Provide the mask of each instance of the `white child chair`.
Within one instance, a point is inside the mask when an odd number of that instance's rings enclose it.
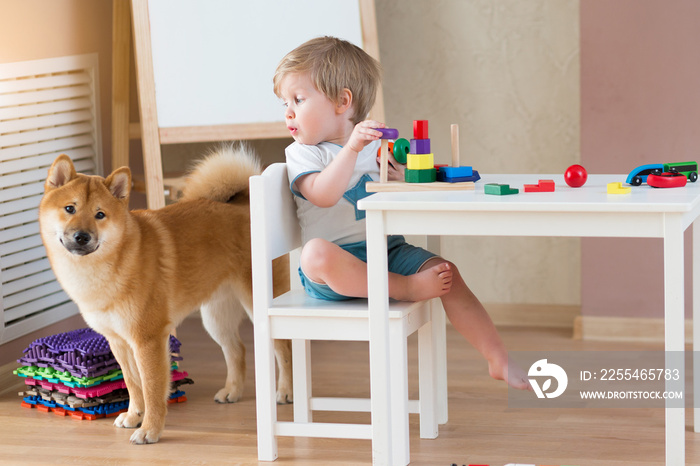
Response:
[[[372,412],[371,400],[355,398],[312,398],[310,340],[369,341],[367,299],[334,302],[309,298],[299,286],[273,300],[272,260],[285,254],[292,253],[301,246],[301,234],[294,201],[289,188],[286,164],[278,163],[268,167],[262,175],[250,177],[250,188],[256,390],[258,448],[259,461],[274,461],[277,457],[277,436],[292,436],[363,439],[373,439],[374,462],[404,465],[410,462],[408,418],[409,413],[420,413],[420,438],[435,438],[438,434],[438,425],[447,422],[445,343],[445,317],[438,300],[413,303],[392,301],[390,306],[391,424],[381,427],[365,424],[314,423],[312,411],[357,411]],[[279,422],[277,418],[273,339],[291,339],[293,351],[294,422]],[[419,362],[419,400],[408,401],[407,337],[418,330]],[[291,259],[292,277],[296,276],[298,261]],[[390,440],[390,445],[378,445],[382,438]],[[383,435],[376,434],[379,428],[387,429]]]

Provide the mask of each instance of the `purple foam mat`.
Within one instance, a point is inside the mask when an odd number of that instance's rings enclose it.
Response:
[[[24,350],[24,355],[16,361],[23,365],[31,365],[41,367],[51,367],[58,370],[67,371],[78,377],[97,377],[119,368],[106,339],[100,334],[89,328],[84,328],[37,339]],[[171,335],[169,340],[170,352],[179,354],[181,342]],[[174,361],[181,361],[182,357],[174,355],[170,358]]]
[[[100,334],[89,328],[84,328],[40,338],[31,343],[29,348],[36,346],[43,346],[54,352],[63,352],[76,350],[84,354],[88,354],[94,356],[103,355],[111,353],[107,340]],[[170,348],[172,352],[179,352],[181,344],[174,336],[170,335]]]
[[[69,369],[82,370],[88,370],[94,368],[99,368],[116,364],[116,360],[111,353],[107,355],[93,356],[82,354],[77,354],[74,352],[68,352],[54,358],[58,361],[65,367]]]
[[[24,353],[35,347],[41,347],[45,348],[52,353],[64,353],[70,351],[77,351],[83,354],[93,356],[98,356],[112,354],[107,340],[102,335],[89,328],[84,328],[37,339],[28,346]],[[178,339],[171,335],[169,337],[170,351],[176,353],[180,352],[181,343]]]
[[[37,346],[43,347],[53,353],[63,353],[69,351],[77,351],[81,353],[96,356],[108,354],[111,352],[109,345],[104,337],[90,328],[84,328],[37,339],[31,344],[29,348]]]
[[[170,338],[169,342],[170,348],[170,352],[173,353],[179,353],[180,351],[181,343],[177,338],[170,334],[169,338]]]

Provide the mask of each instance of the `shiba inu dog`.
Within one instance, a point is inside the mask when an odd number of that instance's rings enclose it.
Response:
[[[252,317],[252,286],[248,178],[262,171],[258,159],[244,148],[231,146],[221,148],[198,164],[188,177],[182,201],[161,209],[128,211],[132,175],[127,167],[119,168],[106,178],[77,174],[68,155],[60,155],[50,168],[39,210],[41,236],[56,277],[69,296],[76,302],[85,321],[106,337],[122,369],[130,398],[129,409],[114,420],[117,427],[138,428],[131,437],[131,443],[157,443],[163,431],[170,386],[168,335],[187,315],[200,308],[205,328],[223,350],[228,370],[225,386],[214,396],[217,402],[236,402],[242,394],[245,371],[245,349],[239,338],[238,326],[247,314]],[[278,402],[292,402],[290,341],[278,341],[275,346],[279,368]],[[282,259],[274,265],[276,295],[289,287],[289,269]]]

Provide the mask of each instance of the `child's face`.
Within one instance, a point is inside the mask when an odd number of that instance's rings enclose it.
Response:
[[[334,142],[341,145],[345,144],[347,117],[337,112],[338,105],[316,89],[308,73],[291,73],[282,80],[280,86],[280,92],[285,108],[285,118],[287,126],[294,140],[303,144],[314,145],[324,142]]]

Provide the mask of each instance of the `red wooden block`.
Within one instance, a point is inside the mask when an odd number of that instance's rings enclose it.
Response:
[[[524,192],[555,192],[555,184],[553,180],[539,180],[538,185],[526,184],[524,186]]]
[[[428,120],[414,120],[414,139],[429,139],[428,130]]]

